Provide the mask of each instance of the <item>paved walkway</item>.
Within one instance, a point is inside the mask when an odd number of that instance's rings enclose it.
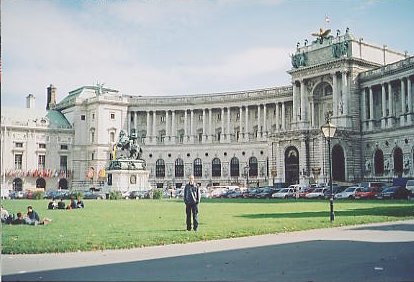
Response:
[[[325,229],[211,241],[142,248],[138,249],[56,254],[18,255],[2,255],[2,281],[160,281],[363,281],[414,281],[414,220],[407,221]]]

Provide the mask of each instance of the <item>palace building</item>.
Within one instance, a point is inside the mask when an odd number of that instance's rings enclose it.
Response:
[[[56,102],[56,90],[52,85],[48,89],[47,112],[39,113],[30,108],[33,97],[27,97],[29,109],[22,109],[18,112],[2,111],[2,182],[15,189],[35,186],[53,190],[59,186],[79,189],[107,185],[105,169],[114,152],[113,148],[122,129],[135,137],[143,150],[143,158],[149,171],[151,186],[160,188],[181,187],[191,173],[202,186],[232,184],[255,186],[267,185],[278,182],[295,183],[328,182],[328,145],[321,131],[321,126],[325,124],[327,113],[331,115],[331,122],[337,126],[336,134],[331,140],[332,172],[334,182],[354,182],[364,180],[392,181],[396,177],[414,178],[414,110],[413,101],[414,57],[390,49],[385,46],[376,46],[357,39],[347,30],[345,34],[333,36],[324,31],[311,43],[297,46],[292,58],[292,68],[288,71],[292,79],[291,85],[269,88],[234,92],[175,96],[130,96],[102,86],[84,86],[70,92],[61,102]]]

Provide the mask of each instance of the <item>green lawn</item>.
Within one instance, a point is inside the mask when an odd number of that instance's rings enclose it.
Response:
[[[26,212],[27,205],[32,205],[42,218],[47,217],[54,220],[51,224],[43,226],[13,225],[2,225],[2,254],[61,252],[95,250],[127,248],[187,242],[273,233],[376,222],[391,221],[414,218],[414,201],[335,201],[335,223],[331,225],[329,219],[329,201],[285,200],[224,200],[207,200],[201,203],[199,210],[200,227],[198,232],[185,232],[185,207],[181,200],[85,200],[86,209],[70,210],[47,210],[47,200],[6,200],[1,203],[10,212],[15,213],[19,211]]]

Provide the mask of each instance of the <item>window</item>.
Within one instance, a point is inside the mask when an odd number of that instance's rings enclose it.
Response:
[[[15,157],[15,169],[22,169],[22,154],[16,154]]]
[[[222,115],[221,117],[221,113],[218,113],[217,116],[217,120],[220,121],[221,121]]]
[[[203,133],[201,132],[199,133],[198,134],[198,140],[201,144],[202,140],[202,137]]]
[[[203,121],[203,115],[199,115],[199,116],[198,120],[201,121]]]
[[[15,147],[20,148],[24,147],[23,146],[23,143],[19,142],[16,142],[15,145]]]
[[[95,113],[92,113],[92,120],[96,119],[95,118]]]
[[[176,159],[175,164],[175,177],[184,177],[184,163],[182,159]]]
[[[45,155],[39,155],[38,158],[38,168],[41,169],[45,169]]]
[[[110,143],[114,143],[115,141],[115,133],[114,132],[110,132]]]
[[[231,160],[230,165],[230,176],[233,177],[238,177],[240,176],[239,167],[239,161],[237,157],[233,157]]]
[[[161,124],[165,123],[166,120],[166,116],[160,116],[160,122]]]
[[[193,172],[195,177],[202,177],[202,160],[199,158],[198,158],[194,160],[193,168]]]
[[[258,175],[258,165],[257,158],[255,157],[251,157],[249,160],[249,176],[257,177]]]
[[[165,163],[163,159],[160,159],[156,161],[156,177],[165,177]]]
[[[94,153],[91,153],[91,160],[92,160],[96,159],[94,157]]]
[[[212,176],[215,177],[220,177],[221,175],[221,162],[219,158],[214,158],[212,161]]]
[[[93,130],[91,130],[90,135],[90,142],[93,143],[95,142],[95,131]]]
[[[86,120],[86,116],[85,115],[81,115],[81,120],[84,121]]]
[[[240,119],[240,113],[237,113],[236,116],[236,121],[239,121]]]
[[[110,113],[110,119],[113,120],[115,119],[115,113]]]
[[[67,171],[67,156],[60,156],[60,170]]]
[[[46,149],[46,144],[42,143],[39,143],[39,148],[42,149]]]
[[[64,144],[63,144],[60,146],[61,150],[68,150],[68,145]]]

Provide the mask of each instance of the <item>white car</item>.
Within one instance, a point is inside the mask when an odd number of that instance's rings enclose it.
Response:
[[[272,198],[279,198],[286,199],[291,197],[291,198],[295,197],[295,189],[293,188],[284,188],[280,190],[280,191],[273,194],[272,193]]]
[[[305,195],[305,198],[313,198],[313,199],[317,198],[321,199],[324,198],[325,195],[324,194],[327,190],[327,188],[316,188],[314,191]]]
[[[362,191],[365,189],[362,187],[352,186],[354,187],[349,187],[344,190],[343,192],[339,193],[338,193],[334,195],[335,199],[354,199],[355,197],[355,193],[358,192]]]

